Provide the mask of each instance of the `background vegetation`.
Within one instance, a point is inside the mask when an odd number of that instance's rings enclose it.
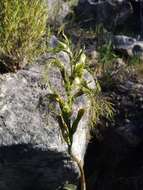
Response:
[[[43,51],[41,46],[40,43],[42,39],[46,32],[46,25],[48,12],[43,0],[23,0],[25,1],[17,0],[4,0],[0,1],[0,68],[4,70],[5,71],[12,71],[12,72],[25,66],[25,64],[29,62],[42,51]]]

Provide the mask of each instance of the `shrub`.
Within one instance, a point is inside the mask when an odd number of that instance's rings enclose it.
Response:
[[[27,62],[29,62],[41,51],[40,42],[42,38],[45,33],[46,29],[47,14],[47,10],[46,6],[43,1],[44,0],[4,0],[0,1],[0,69],[4,68],[6,72],[10,71],[14,72],[14,71],[23,67],[24,67]]]

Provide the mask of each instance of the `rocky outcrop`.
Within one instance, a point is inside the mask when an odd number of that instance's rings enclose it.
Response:
[[[37,61],[37,63],[15,73],[0,75],[0,190],[29,190],[33,189],[38,190],[54,190],[61,186],[66,182],[78,185],[78,181],[80,174],[78,166],[70,157],[67,150],[67,145],[62,137],[62,135],[57,121],[56,114],[60,112],[57,104],[49,99],[47,95],[52,94],[56,89],[64,98],[65,94],[63,86],[62,78],[58,69],[51,67],[48,71],[48,78],[52,86],[49,86],[48,83],[43,82],[47,75],[45,63],[49,61],[49,55],[45,55]],[[88,108],[84,116],[80,122],[76,134],[75,132],[72,148],[73,153],[83,164],[83,160],[87,142],[88,122]],[[82,95],[75,100],[73,119],[77,113],[79,108],[84,107],[89,107],[89,102],[87,98]],[[63,52],[58,56],[66,65],[67,69],[69,69],[69,59]]]

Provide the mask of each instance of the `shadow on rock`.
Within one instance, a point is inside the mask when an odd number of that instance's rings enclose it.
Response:
[[[33,149],[31,145],[26,145],[22,144],[24,145],[20,145],[1,147],[0,150],[0,189],[3,190],[33,190],[31,189],[38,190],[55,190],[58,188],[58,184],[60,185],[64,183],[68,180],[73,182],[74,184],[75,182],[76,175],[75,177],[73,172],[73,176],[72,181],[71,179],[72,175],[71,174],[71,168],[67,166],[66,168],[64,163],[65,163],[70,160],[68,156],[67,157],[61,153],[57,153],[52,151],[43,151],[39,149]]]

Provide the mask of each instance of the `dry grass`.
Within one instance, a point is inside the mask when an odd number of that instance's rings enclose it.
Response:
[[[25,66],[26,63],[31,61],[41,50],[40,43],[46,31],[47,14],[47,9],[43,1],[43,0],[7,0],[4,0],[0,1],[0,64],[1,68],[3,66],[8,71],[14,71],[21,68],[21,67]]]

